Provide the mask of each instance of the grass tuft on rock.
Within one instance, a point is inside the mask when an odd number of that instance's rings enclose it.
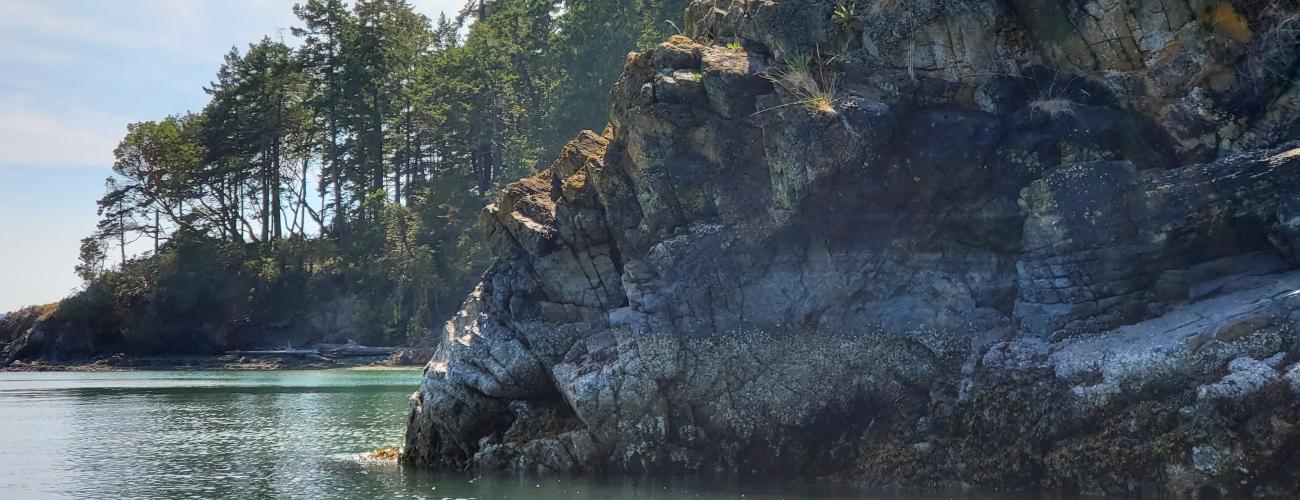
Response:
[[[820,52],[814,55],[795,52],[785,52],[782,58],[782,67],[769,72],[766,77],[791,96],[793,100],[785,105],[800,105],[813,114],[826,115],[837,115],[836,105],[839,83],[839,76],[831,67],[831,62],[822,58]]]
[[[1048,115],[1049,117],[1056,118],[1063,116],[1077,116],[1078,114],[1075,103],[1066,99],[1058,98],[1045,98],[1032,101],[1027,105],[1031,110]]]

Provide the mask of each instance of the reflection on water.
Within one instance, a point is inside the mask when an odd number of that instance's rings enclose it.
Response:
[[[732,482],[641,480],[590,480],[528,476],[475,476],[433,473],[356,460],[357,453],[400,443],[407,398],[419,381],[419,370],[393,371],[182,372],[68,373],[0,373],[0,498],[474,498],[487,499],[532,498],[673,499],[748,498],[863,498],[860,493],[793,487],[777,488]]]
[[[256,497],[279,496],[312,497],[365,492],[367,477],[398,473],[329,457],[350,454],[399,442],[406,399],[418,380],[419,371],[307,371],[291,372],[0,373],[0,491],[73,497]]]

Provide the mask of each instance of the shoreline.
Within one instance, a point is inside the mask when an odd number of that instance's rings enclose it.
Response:
[[[417,357],[380,356],[343,358],[335,360],[307,359],[298,356],[256,357],[225,355],[193,356],[147,356],[131,357],[118,355],[111,357],[91,360],[56,362],[18,360],[0,367],[0,373],[19,372],[114,372],[137,371],[278,371],[352,369],[417,369],[425,364]]]

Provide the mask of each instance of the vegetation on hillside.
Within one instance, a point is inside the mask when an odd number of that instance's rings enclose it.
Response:
[[[228,53],[207,90],[212,99],[203,110],[130,125],[115,153],[114,173],[101,200],[99,229],[83,242],[78,272],[86,281],[85,289],[61,303],[51,327],[95,337],[94,346],[137,352],[188,352],[276,342],[267,326],[311,310],[332,307],[330,300],[351,296],[363,303],[355,317],[364,336],[353,340],[378,344],[415,343],[427,338],[454,310],[484,267],[487,258],[473,226],[482,207],[505,183],[534,172],[580,129],[604,125],[608,89],[629,51],[661,37],[686,0],[470,0],[458,16],[429,20],[404,0],[308,0],[293,7],[299,21],[289,40],[266,38]]]

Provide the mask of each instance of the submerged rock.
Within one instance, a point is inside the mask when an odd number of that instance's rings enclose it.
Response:
[[[836,14],[830,0],[695,1],[687,12],[687,33],[630,59],[613,95],[611,125],[603,135],[584,131],[549,169],[508,187],[481,219],[497,260],[453,319],[411,402],[403,461],[433,467],[567,471],[698,471],[844,477],[880,486],[1064,489],[1090,493],[1278,496],[1299,487],[1300,351],[1300,271],[1296,271],[1294,203],[1300,181],[1299,114],[1288,110],[1298,44],[1289,34],[1300,8],[1289,2],[963,2],[931,0],[861,4],[854,18]],[[796,83],[789,71],[819,72]],[[826,98],[809,100],[808,81]]]

